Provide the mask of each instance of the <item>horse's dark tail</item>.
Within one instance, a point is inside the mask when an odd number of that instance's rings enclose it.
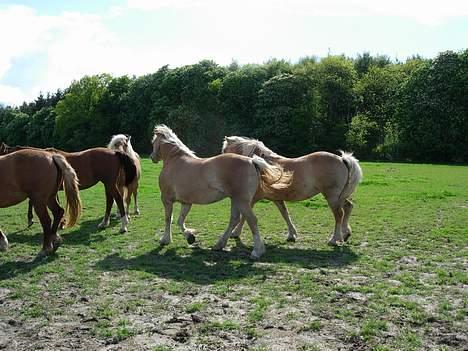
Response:
[[[125,172],[125,186],[126,186],[133,182],[133,181],[136,177],[137,173],[137,168],[135,164],[135,161],[128,155],[127,154],[120,151],[115,151],[115,152],[121,163]]]

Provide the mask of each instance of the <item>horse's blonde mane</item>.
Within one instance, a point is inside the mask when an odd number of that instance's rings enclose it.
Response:
[[[127,152],[130,157],[134,159],[140,158],[139,157],[138,153],[135,152],[131,144],[131,138],[126,135],[122,134],[118,134],[113,136],[112,136],[111,140],[108,145],[107,147],[110,149],[115,150],[117,149],[116,145],[118,142],[127,141]]]
[[[152,144],[156,139],[157,135],[162,135],[161,143],[162,142],[173,145],[179,148],[183,152],[193,157],[197,157],[194,151],[190,150],[177,136],[169,127],[163,124],[155,126],[153,133]]]
[[[252,157],[257,149],[259,150],[259,156],[266,159],[277,159],[283,157],[272,151],[272,150],[265,146],[263,142],[256,139],[249,138],[245,137],[235,136],[229,136],[231,137],[226,137],[223,143],[222,152],[224,153],[228,145],[238,151],[243,155],[247,156]]]

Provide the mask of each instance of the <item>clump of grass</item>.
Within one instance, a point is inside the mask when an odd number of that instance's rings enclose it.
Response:
[[[185,307],[185,311],[188,313],[192,313],[197,312],[203,310],[206,306],[206,304],[202,302],[195,302],[190,304]]]

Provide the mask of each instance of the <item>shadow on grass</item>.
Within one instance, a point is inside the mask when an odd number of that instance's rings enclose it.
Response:
[[[74,227],[71,231],[61,234],[63,241],[64,245],[89,245],[93,242],[100,242],[105,241],[109,234],[104,230],[98,228],[98,224],[102,221],[102,218],[98,218],[80,222],[78,227]],[[113,228],[115,223],[111,219],[111,224],[110,228]]]
[[[59,229],[59,233],[64,240],[63,245],[88,245],[92,242],[100,242],[105,240],[108,234],[97,228],[98,224],[103,219],[99,218],[80,222],[79,226],[72,228],[72,230],[65,233]],[[43,238],[42,227],[38,223],[37,226],[35,234],[31,235],[26,234],[28,229],[24,229],[11,233],[7,234],[8,241],[12,243],[32,244],[36,243],[41,246]],[[115,221],[111,221],[111,227],[117,226]],[[117,224],[120,225],[120,220]]]
[[[149,252],[139,256],[128,258],[121,257],[118,253],[110,255],[96,264],[97,268],[104,271],[112,271],[131,270],[140,271],[156,275],[160,277],[199,284],[209,284],[219,281],[235,281],[246,277],[253,278],[257,276],[267,276],[274,273],[278,268],[276,264],[289,265],[312,269],[323,267],[338,267],[347,265],[357,260],[359,256],[346,246],[328,250],[320,250],[267,246],[267,252],[261,259],[259,264],[249,259],[250,249],[238,240],[236,246],[227,252],[217,252],[210,249],[194,247],[190,255],[181,255],[177,252],[177,248],[170,248],[159,247]]]
[[[28,262],[22,261],[12,261],[4,263],[0,266],[0,281],[8,279],[15,278],[16,276],[24,274],[32,271],[36,268],[40,266],[45,265],[54,261],[58,258],[58,254],[54,254],[49,256],[45,257],[36,256],[35,258]]]

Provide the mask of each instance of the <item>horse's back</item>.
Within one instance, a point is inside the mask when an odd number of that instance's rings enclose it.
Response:
[[[0,207],[10,206],[24,200],[29,196],[46,196],[56,188],[58,184],[58,171],[55,165],[51,154],[41,150],[37,150],[25,149],[0,157]]]
[[[197,158],[183,157],[169,164],[165,164],[160,176],[160,187],[167,193],[171,193],[177,201],[189,203],[196,203],[203,204],[215,202],[227,197],[237,196],[242,191],[249,193],[254,193],[258,185],[258,178],[256,170],[252,163],[251,159],[243,156],[231,154],[223,154],[212,157],[203,159]]]
[[[297,188],[296,195],[298,198],[307,198],[309,194],[313,194],[330,191],[330,189],[342,189],[348,181],[348,169],[340,156],[324,151],[319,151],[297,158],[288,159],[284,158],[278,163],[282,165],[286,171],[293,171],[293,180],[291,186],[293,188]]]
[[[116,156],[114,151],[106,148],[99,147],[71,153],[65,152],[61,152],[62,155],[66,157],[67,160],[75,170],[78,176],[80,183],[80,188],[83,189],[93,186],[100,181],[106,183],[115,180],[118,175],[120,168],[120,161]]]

